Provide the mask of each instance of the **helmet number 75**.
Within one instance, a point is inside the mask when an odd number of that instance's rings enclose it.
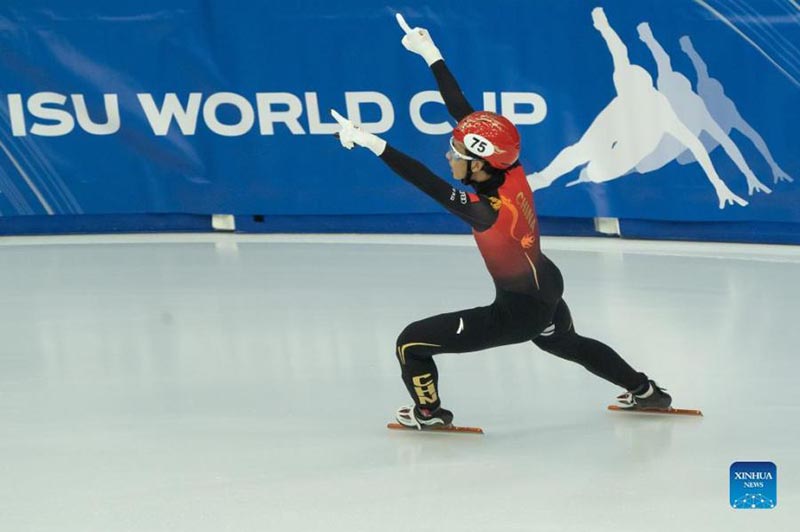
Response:
[[[486,152],[487,142],[478,138],[473,138],[470,148],[472,151],[477,152],[482,154]]]

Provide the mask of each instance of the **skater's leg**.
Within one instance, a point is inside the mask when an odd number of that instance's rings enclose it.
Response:
[[[580,166],[602,157],[612,149],[618,138],[626,136],[626,130],[618,126],[625,121],[620,119],[620,113],[625,111],[621,106],[619,98],[614,98],[598,115],[576,143],[563,149],[543,170],[529,175],[528,180],[532,189],[536,190],[548,187],[556,180]]]
[[[562,176],[590,160],[591,154],[580,142],[563,149],[543,170],[529,175],[528,179],[533,191],[548,187],[555,181]]]
[[[492,346],[493,331],[497,328],[497,312],[494,305],[437,315],[412,323],[405,328],[399,336],[396,343],[396,355],[401,367],[401,375],[408,391],[418,408],[436,410],[440,405],[438,389],[438,372],[432,356],[442,353],[457,353],[480,350]]]
[[[557,307],[552,322],[533,342],[541,349],[560,358],[578,363],[594,374],[627,390],[639,390],[647,385],[648,379],[645,374],[635,371],[618,353],[608,346],[596,340],[580,336],[576,333],[568,306],[562,298]]]
[[[553,310],[552,305],[523,295],[502,293],[492,305],[438,315],[415,322],[406,327],[396,341],[396,355],[401,367],[401,375],[410,395],[418,408],[436,410],[441,404],[438,386],[438,373],[433,356],[442,353],[462,353],[482,350],[498,346],[524,342],[538,336],[551,319]]]
[[[632,154],[627,147],[628,139],[620,141],[614,145],[613,149],[608,150],[602,157],[595,158],[583,169],[578,180],[571,182],[566,186],[571,186],[583,182],[601,183],[616,179],[630,173],[634,168],[637,162],[642,160],[647,154]],[[635,140],[631,143],[635,144]]]

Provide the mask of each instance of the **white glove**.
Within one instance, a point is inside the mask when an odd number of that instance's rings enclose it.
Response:
[[[401,42],[406,49],[423,57],[429,67],[435,62],[443,58],[439,50],[434,43],[429,33],[426,29],[417,27],[411,28],[400,13],[396,13],[396,18],[398,23],[406,35],[402,38]]]
[[[338,137],[341,145],[347,149],[351,149],[356,145],[364,147],[372,151],[376,156],[380,156],[384,152],[386,145],[386,141],[373,134],[364,131],[347,119],[342,116],[336,111],[332,109],[331,113],[333,117],[339,124],[343,128],[338,133]]]

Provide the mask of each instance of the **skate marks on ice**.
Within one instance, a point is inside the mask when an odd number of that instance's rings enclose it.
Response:
[[[578,180],[570,182],[567,186],[585,182],[601,183],[619,178],[635,172],[646,173],[657,169],[687,153],[700,165],[716,192],[720,210],[729,204],[747,205],[747,201],[735,194],[719,176],[710,159],[709,152],[697,136],[703,132],[720,144],[746,177],[750,194],[759,191],[769,193],[769,188],[758,180],[723,127],[717,123],[702,98],[693,92],[689,80],[672,69],[669,57],[653,36],[647,23],[639,24],[640,39],[648,45],[659,66],[658,89],[646,69],[630,62],[627,47],[610,25],[602,8],[592,10],[593,24],[603,38],[611,54],[614,68],[613,81],[617,95],[598,115],[578,142],[564,149],[542,171],[527,175],[531,186],[535,190],[548,187],[559,178],[582,165]]]

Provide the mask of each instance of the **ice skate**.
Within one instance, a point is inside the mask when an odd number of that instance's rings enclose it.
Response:
[[[483,429],[479,427],[461,427],[452,425],[453,413],[441,407],[433,411],[426,409],[421,409],[415,406],[405,406],[398,409],[396,416],[397,423],[389,423],[386,428],[397,430],[432,431],[477,434],[484,434]]]
[[[627,410],[667,410],[671,407],[672,399],[670,395],[666,393],[665,389],[661,388],[653,381],[649,379],[647,391],[637,394],[630,391],[617,397],[619,408]]]
[[[618,411],[637,412],[698,416],[703,416],[701,410],[691,409],[684,409],[674,408],[671,406],[672,400],[670,395],[666,393],[665,389],[658,386],[654,381],[650,380],[648,383],[648,389],[641,393],[628,392],[617,397],[618,404],[608,406],[608,410]]]
[[[420,430],[448,427],[452,425],[453,413],[440,407],[434,411],[426,409],[422,409],[416,406],[405,406],[398,409],[395,417],[398,422],[405,427]]]

